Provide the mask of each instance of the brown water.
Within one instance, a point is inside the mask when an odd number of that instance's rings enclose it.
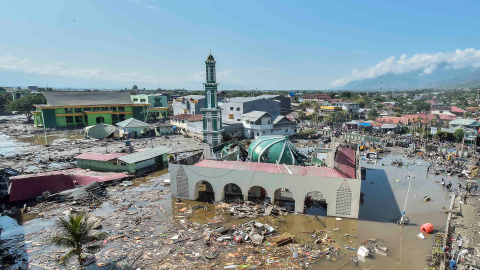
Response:
[[[304,244],[311,240],[310,234],[306,233],[316,230],[327,230],[329,235],[335,240],[335,244],[344,252],[343,256],[334,262],[325,260],[313,265],[313,269],[335,269],[342,265],[341,269],[359,269],[351,264],[343,265],[352,258],[356,258],[357,248],[373,237],[388,248],[388,257],[372,253],[364,263],[358,264],[365,269],[423,269],[427,266],[425,259],[430,253],[433,235],[427,235],[423,241],[417,237],[421,225],[428,222],[432,223],[436,229],[444,229],[446,221],[446,216],[442,211],[442,207],[448,207],[450,199],[439,183],[442,177],[447,181],[452,181],[454,188],[459,180],[455,177],[427,175],[426,171],[429,164],[422,160],[414,160],[415,163],[399,168],[390,166],[392,161],[402,156],[381,158],[377,164],[363,164],[367,169],[367,180],[362,182],[362,190],[364,194],[364,201],[360,208],[359,220],[347,219],[337,220],[333,217],[319,217],[321,222],[312,216],[300,214],[290,214],[282,218],[269,216],[254,218],[260,222],[270,224],[279,233],[287,232],[294,236],[296,242]],[[227,218],[229,214],[219,212],[219,206],[199,202],[183,201],[189,205],[206,205],[208,210],[198,209],[190,216],[189,220],[194,222],[207,223],[216,216],[223,216]],[[405,201],[410,180],[406,176],[411,175],[411,184],[406,207],[406,213],[410,220],[410,224],[403,226],[397,225],[394,220],[400,217],[405,205]],[[252,219],[230,219],[217,225],[226,227],[246,222]],[[427,195],[433,199],[429,202],[423,202],[422,198]],[[345,246],[354,247],[356,250],[347,250]],[[405,165],[409,160],[403,158]],[[464,186],[465,182],[460,181]]]
[[[85,133],[81,130],[66,130],[56,133],[47,133],[46,135],[41,133],[27,136],[24,136],[16,138],[19,142],[34,144],[43,146],[47,145],[51,145],[53,143],[57,140],[64,139],[73,141],[74,140],[85,139]]]

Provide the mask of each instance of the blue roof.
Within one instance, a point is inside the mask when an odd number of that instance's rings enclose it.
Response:
[[[359,125],[364,126],[371,126],[371,123],[359,123]]]

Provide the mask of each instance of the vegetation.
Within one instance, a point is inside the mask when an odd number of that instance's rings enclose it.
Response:
[[[34,105],[37,104],[46,104],[46,101],[43,95],[29,94],[31,95],[26,95],[22,97],[21,98],[11,102],[6,106],[7,110],[23,114],[27,117],[27,121],[30,122],[32,118],[32,113],[35,109]]]
[[[0,93],[0,113],[2,113],[6,111],[7,110],[6,108],[8,104],[12,101],[13,97],[11,93]]]
[[[455,130],[454,134],[453,134],[455,138],[459,141],[461,141],[463,139],[464,135],[465,135],[464,130],[459,128],[460,129]]]
[[[368,112],[367,117],[370,120],[375,120],[375,117],[376,119],[379,115],[378,111],[374,108],[372,109]]]
[[[62,265],[64,265],[69,261],[76,257],[79,264],[82,267],[84,263],[84,259],[82,255],[84,251],[91,253],[99,251],[102,247],[99,241],[106,239],[108,235],[106,232],[94,233],[93,229],[95,222],[90,221],[88,217],[82,214],[74,214],[64,218],[59,218],[56,223],[58,231],[58,235],[52,238],[51,240],[54,245],[60,247],[65,247],[71,249],[57,261]]]

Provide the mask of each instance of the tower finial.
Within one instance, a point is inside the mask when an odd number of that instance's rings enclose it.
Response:
[[[211,55],[211,49],[209,49],[210,53]]]

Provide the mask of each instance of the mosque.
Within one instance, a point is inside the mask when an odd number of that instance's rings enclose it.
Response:
[[[204,158],[194,164],[170,164],[171,185],[172,197],[191,200],[213,201],[218,202],[233,199],[237,199],[253,201],[265,201],[285,206],[296,212],[305,213],[307,204],[314,200],[321,200],[326,207],[326,215],[330,216],[350,218],[358,218],[360,198],[361,176],[358,151],[345,145],[337,145],[332,142],[332,150],[326,155],[325,166],[307,166],[308,157],[304,156],[289,140],[287,136],[263,136],[253,141],[248,147],[248,151],[243,149],[237,141],[222,143],[220,109],[217,102],[217,84],[215,80],[215,61],[211,53],[206,60],[206,73],[205,93],[207,101],[203,110],[204,142],[205,147]]]

